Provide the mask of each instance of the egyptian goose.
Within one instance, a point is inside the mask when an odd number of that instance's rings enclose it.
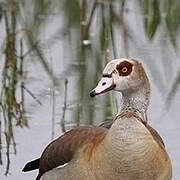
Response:
[[[104,180],[171,180],[172,176],[172,168],[170,159],[165,149],[164,144],[160,136],[153,128],[148,125],[147,121],[146,112],[148,107],[150,96],[150,84],[142,65],[136,60],[128,58],[130,59],[116,59],[109,62],[106,66],[103,72],[102,78],[95,89],[90,94],[91,97],[104,93],[111,90],[114,90],[122,93],[123,103],[121,110],[112,122],[104,123],[97,127],[93,126],[77,127],[65,133],[47,146],[40,158],[26,164],[23,171],[27,171],[35,169],[39,169],[39,173],[36,180]]]

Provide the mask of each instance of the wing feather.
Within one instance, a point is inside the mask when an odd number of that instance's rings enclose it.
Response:
[[[41,177],[45,172],[64,164],[69,162],[73,157],[74,154],[77,150],[79,148],[86,144],[91,143],[97,143],[96,138],[97,140],[99,136],[102,140],[102,135],[107,133],[108,130],[102,127],[96,127],[89,126],[85,127],[78,127],[66,132],[61,136],[55,140],[50,143],[46,148],[42,154],[40,160],[39,173],[38,177]]]

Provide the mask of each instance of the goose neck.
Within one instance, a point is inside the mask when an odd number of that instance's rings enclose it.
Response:
[[[123,111],[132,111],[137,113],[140,117],[146,121],[147,121],[146,114],[149,103],[150,97],[150,89],[145,87],[144,87],[140,89],[135,91],[129,92],[123,92],[122,94],[123,102],[122,107],[120,113]]]

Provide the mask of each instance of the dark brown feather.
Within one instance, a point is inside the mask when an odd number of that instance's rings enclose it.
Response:
[[[22,170],[24,172],[25,172],[37,169],[39,168],[39,163],[40,159],[38,159],[40,158],[36,159],[32,161],[27,163]]]
[[[89,160],[93,150],[98,146],[105,136],[107,132],[107,129],[100,127],[86,126],[88,127],[78,127],[71,130],[65,133],[61,136],[49,144],[44,151],[40,159],[39,174],[37,178],[37,180],[47,171],[69,162],[73,157],[74,153],[81,147],[84,145],[87,145],[84,147],[87,147],[88,151],[84,150],[87,155]]]

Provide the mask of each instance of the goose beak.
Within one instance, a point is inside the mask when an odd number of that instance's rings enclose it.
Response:
[[[107,92],[114,89],[115,88],[115,84],[114,83],[113,78],[105,77],[103,77],[99,82],[96,88],[94,89],[90,92],[90,96],[93,97],[100,94]]]

